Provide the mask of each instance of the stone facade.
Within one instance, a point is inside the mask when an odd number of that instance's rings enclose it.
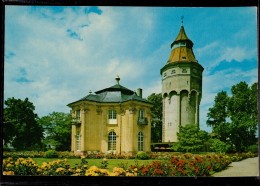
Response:
[[[178,35],[174,42],[171,44],[172,49],[170,57],[166,65],[161,69],[162,83],[163,111],[163,115],[162,142],[177,142],[177,135],[180,126],[184,126],[188,124],[193,124],[199,127],[199,107],[202,96],[202,77],[203,67],[199,64],[194,55],[192,49],[193,45],[192,41],[188,39],[183,26],[182,26]]]
[[[97,91],[95,95],[92,93],[78,101],[69,104],[68,106],[71,107],[72,121],[72,137],[71,151],[78,153],[83,153],[87,151],[98,151],[102,153],[107,153],[111,152],[118,154],[126,153],[131,154],[141,151],[150,152],[151,130],[151,114],[150,112],[151,104],[141,97],[141,89],[138,90],[139,95],[132,91],[120,85],[118,80],[118,84],[103,90]]]

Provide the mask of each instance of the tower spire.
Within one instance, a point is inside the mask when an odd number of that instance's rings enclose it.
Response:
[[[181,16],[181,26],[183,26],[183,22],[184,16]]]

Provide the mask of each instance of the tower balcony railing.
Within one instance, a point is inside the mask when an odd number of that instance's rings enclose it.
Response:
[[[148,119],[145,117],[141,117],[143,118],[139,117],[138,120],[138,125],[148,125]]]
[[[72,118],[71,122],[73,126],[74,125],[81,125],[81,123],[80,118]]]

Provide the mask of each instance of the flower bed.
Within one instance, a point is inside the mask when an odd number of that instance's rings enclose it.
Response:
[[[148,164],[139,166],[138,164],[129,166],[123,165],[120,167],[114,167],[112,171],[107,170],[107,163],[105,158],[100,167],[94,166],[88,167],[87,157],[82,157],[81,164],[76,167],[71,167],[68,163],[68,159],[58,160],[60,159],[46,163],[44,162],[41,166],[37,165],[31,158],[19,158],[15,160],[11,156],[3,161],[3,173],[6,175],[42,175],[49,176],[53,175],[57,176],[59,175],[84,176],[209,176],[215,172],[225,169],[231,162],[230,157],[225,155],[212,154],[204,155],[195,155],[186,153],[188,154],[174,155],[170,158],[159,161],[158,160]]]
[[[226,168],[231,162],[230,158],[227,156],[211,154],[212,155],[199,155],[186,154],[178,156],[174,156],[169,160],[171,161],[155,161],[151,164],[144,166],[138,168],[138,176],[209,176],[215,172],[217,172]]]
[[[5,158],[12,157],[13,159],[24,158],[41,158],[46,157],[46,153],[48,153],[48,151],[45,152],[41,151],[23,151],[19,152],[3,152],[3,157]],[[80,156],[79,155],[75,155],[73,152],[63,151],[61,152],[57,152],[58,156],[58,158],[80,158]]]
[[[231,159],[232,162],[235,162],[240,161],[244,159],[249,158],[257,157],[259,155],[256,153],[248,152],[246,153],[242,153],[228,154],[228,155]]]

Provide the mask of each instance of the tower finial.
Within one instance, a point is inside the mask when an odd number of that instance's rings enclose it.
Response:
[[[181,16],[181,26],[183,26],[183,22],[184,16]]]
[[[119,85],[120,78],[118,74],[115,79],[118,85]]]

